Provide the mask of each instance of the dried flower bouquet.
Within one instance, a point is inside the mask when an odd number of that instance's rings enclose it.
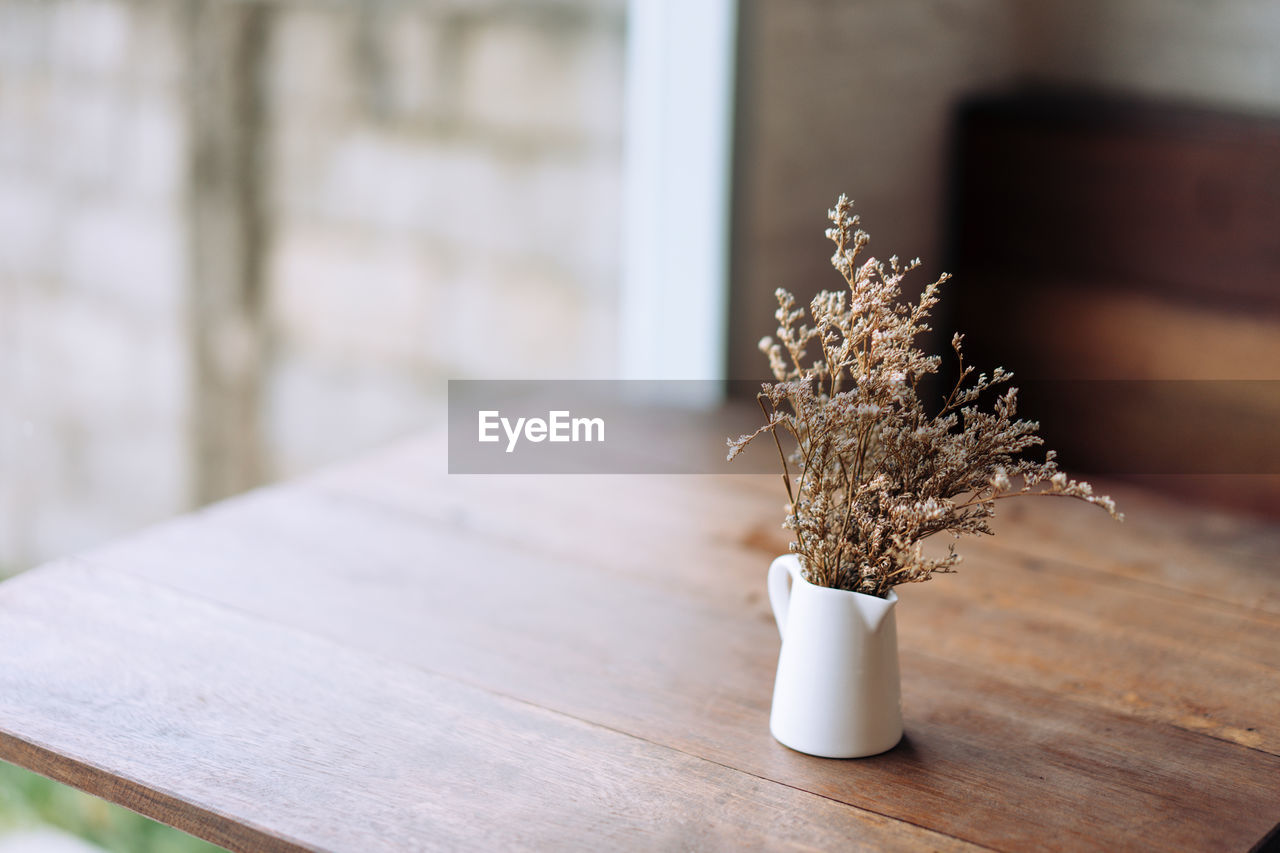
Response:
[[[926,354],[917,345],[948,274],[928,285],[915,305],[902,301],[902,281],[921,261],[861,259],[869,238],[844,194],[827,214],[833,226],[825,232],[836,246],[831,262],[847,283],[847,290],[819,293],[810,304],[811,326],[790,292],[778,288],[777,337],[760,340],[776,382],[765,384],[758,398],[768,422],[754,433],[729,441],[730,461],[760,435],[771,432],[780,453],[788,501],[784,526],[796,534],[790,549],[798,554],[806,580],[814,584],[883,597],[897,584],[927,580],[935,573],[952,572],[960,559],[953,542],[944,558],[925,557],[921,542],[935,533],[989,534],[996,501],[1011,497],[1054,496],[1074,498],[1100,506],[1117,519],[1122,519],[1110,497],[1094,494],[1088,483],[1074,480],[1058,469],[1053,450],[1041,462],[1023,458],[1023,452],[1042,443],[1038,423],[1015,418],[1017,389],[1010,386],[997,395],[989,412],[979,404],[983,394],[1007,383],[1013,375],[1000,368],[969,381],[974,369],[964,364],[959,333],[951,341],[959,363],[959,379],[936,413],[929,412],[917,393],[921,380],[939,370],[940,356]],[[795,446],[790,454],[784,453],[778,430],[790,436]]]

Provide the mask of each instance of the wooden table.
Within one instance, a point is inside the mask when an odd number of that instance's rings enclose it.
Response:
[[[784,546],[777,478],[748,476],[447,477],[440,440],[425,438],[296,483],[248,494],[85,555],[30,572],[0,586],[0,756],[236,850],[587,849],[1055,849],[1248,850],[1280,822],[1280,531],[1116,489],[1129,521],[1118,526],[1090,507],[1038,499],[1007,507],[997,538],[968,542],[961,574],[902,589],[899,617],[906,738],[889,754],[855,761],[817,760],[772,741],[766,726],[779,639],[763,591],[767,564]]]

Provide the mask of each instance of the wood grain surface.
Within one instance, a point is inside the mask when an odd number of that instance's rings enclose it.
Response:
[[[107,796],[226,846],[243,850],[600,849],[626,844],[641,846],[829,848],[849,844],[871,851],[898,844],[963,850],[966,844],[734,771],[720,765],[262,620],[118,573],[81,565],[66,565],[5,585],[0,710],[8,730],[1,736],[5,757]]]
[[[1003,517],[1000,537],[966,543],[962,574],[903,589],[899,617],[906,738],[895,750],[871,759],[838,762],[800,755],[771,740],[767,720],[778,639],[762,588],[768,561],[785,547],[776,477],[447,477],[440,439],[417,440],[294,484],[252,493],[0,586],[0,755],[236,849],[754,848],[1245,850],[1280,820],[1280,533],[1272,526],[1192,510],[1129,488],[1116,492],[1131,520],[1119,526],[1095,510],[1057,501],[1025,501]]]

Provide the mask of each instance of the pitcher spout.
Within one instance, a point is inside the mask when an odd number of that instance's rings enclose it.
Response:
[[[879,630],[885,619],[894,608],[898,599],[896,592],[890,590],[886,598],[880,598],[868,595],[858,594],[850,597],[851,601],[868,632],[874,634]]]

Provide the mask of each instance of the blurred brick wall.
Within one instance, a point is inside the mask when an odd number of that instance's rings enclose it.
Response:
[[[1209,3],[1192,0],[1040,0],[1034,3],[1015,3],[1013,8],[1018,22],[1020,64],[1039,79],[1214,106],[1237,107],[1249,112],[1275,112],[1280,106],[1280,4],[1255,0],[1219,0]]]
[[[254,128],[253,185],[263,230],[255,293],[258,404],[252,441],[262,450],[256,480],[292,474],[429,423],[441,414],[445,377],[606,377],[613,371],[619,217],[624,8],[623,0],[544,0],[533,2],[426,0],[369,4],[268,3],[261,67],[243,70],[259,94],[263,120]],[[202,322],[192,266],[192,167],[191,40],[202,38],[193,0],[0,0],[0,571],[28,565],[188,508],[198,500],[198,434],[238,426],[216,424],[217,408],[196,407],[204,379],[192,351],[193,330]]]
[[[621,2],[556,4],[428,3],[383,6],[363,16],[302,4],[280,11],[269,55],[270,218],[276,224],[268,264],[270,333],[274,348],[269,370],[268,454],[276,474],[297,470],[331,454],[332,439],[315,425],[341,419],[343,434],[353,445],[379,439],[389,424],[408,424],[425,417],[444,377],[531,377],[611,376],[619,229],[623,11]]]
[[[186,504],[190,479],[185,404],[188,371],[184,335],[185,130],[177,18],[165,3],[0,3],[0,566],[14,567],[102,539],[118,531],[170,513]]]

